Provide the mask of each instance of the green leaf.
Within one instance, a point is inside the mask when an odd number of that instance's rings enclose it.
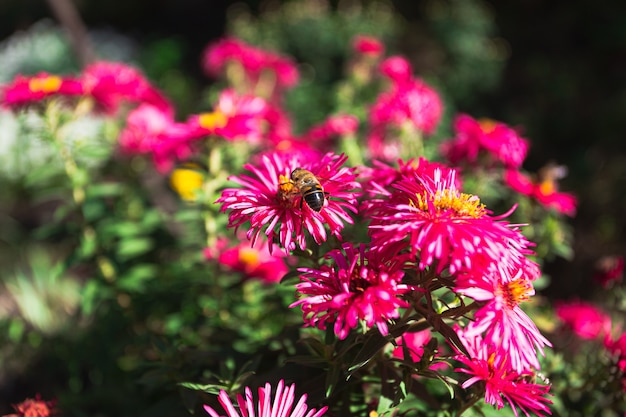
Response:
[[[92,222],[103,217],[107,214],[107,208],[104,202],[96,200],[91,199],[86,201],[83,205],[82,209],[84,217],[87,222]]]
[[[8,334],[9,340],[15,343],[22,339],[25,329],[24,321],[23,323],[21,320],[12,320],[9,325]]]
[[[188,382],[182,382],[177,384],[180,386],[189,389],[203,392],[215,395],[219,394],[220,390],[224,389],[224,386],[219,384],[200,384]]]
[[[118,183],[98,183],[89,186],[86,191],[87,198],[95,198],[112,197],[121,195],[124,191],[124,187]]]
[[[136,292],[145,289],[146,283],[156,276],[157,270],[156,265],[150,264],[140,264],[133,267],[119,278],[119,288],[131,292]]]
[[[389,412],[394,410],[392,410],[393,404],[393,400],[384,396],[380,396],[378,399],[379,403],[378,402],[377,412],[380,417],[386,416],[385,415]]]
[[[82,291],[82,295],[81,310],[85,316],[90,316],[93,312],[95,308],[96,303],[101,294],[100,292],[102,287],[99,282],[95,280],[92,280],[87,282],[84,286]]]
[[[148,238],[128,238],[120,241],[117,248],[117,254],[120,258],[124,258],[128,259],[131,258],[136,257],[145,253],[152,249],[154,243],[152,239]]]

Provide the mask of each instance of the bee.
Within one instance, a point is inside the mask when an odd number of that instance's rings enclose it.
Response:
[[[316,176],[311,172],[302,168],[295,168],[291,174],[291,180],[301,195],[304,202],[313,210],[317,212],[320,212],[324,204],[326,194]]]

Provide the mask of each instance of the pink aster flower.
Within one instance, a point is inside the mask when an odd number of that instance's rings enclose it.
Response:
[[[462,384],[462,388],[467,388],[477,383],[484,383],[485,395],[485,402],[494,406],[498,409],[502,409],[507,403],[513,410],[515,417],[519,416],[518,409],[527,417],[531,415],[542,416],[552,414],[548,406],[552,403],[548,398],[550,386],[532,382],[535,378],[535,374],[529,370],[519,371],[510,367],[507,356],[507,352],[484,341],[478,336],[468,336],[461,330],[457,329],[460,338],[469,354],[469,357],[460,353],[455,357],[465,368],[456,368],[457,372],[465,373],[471,377]]]
[[[78,96],[83,94],[83,87],[79,80],[68,77],[63,77],[44,73],[40,73],[34,76],[25,76],[19,75],[10,83],[0,87],[0,103],[5,106],[10,107],[20,106],[40,101],[53,96]]]
[[[384,44],[378,39],[372,36],[362,35],[358,35],[353,38],[352,45],[354,51],[360,54],[368,55],[374,57],[378,57],[384,54],[385,50]]]
[[[230,248],[224,248],[217,257],[217,261],[222,265],[233,271],[238,271],[243,273],[247,279],[259,279],[266,283],[278,283],[288,271],[284,254],[280,252],[272,254],[269,251],[267,242],[262,242],[258,241],[255,245],[251,246],[247,243],[242,243]]]
[[[245,387],[245,398],[240,394],[237,395],[237,405],[239,409],[238,411],[225,390],[221,390],[218,396],[218,400],[226,413],[226,416],[221,415],[212,407],[208,405],[204,405],[205,410],[211,417],[319,417],[323,416],[327,409],[326,405],[318,411],[314,408],[309,409],[306,403],[307,394],[303,394],[294,407],[295,397],[295,384],[285,387],[282,378],[277,385],[274,397],[272,397],[272,386],[267,382],[264,387],[259,387],[258,392],[258,403],[255,403],[252,393],[249,387]]]
[[[161,172],[168,172],[177,160],[184,160],[192,153],[191,142],[191,132],[185,124],[177,123],[172,119],[169,113],[163,112],[160,108],[147,104],[142,104],[128,114],[127,122],[118,139],[122,152],[129,154],[151,154],[157,169]]]
[[[409,82],[397,84],[392,91],[381,94],[370,110],[370,123],[375,126],[391,124],[399,128],[404,122],[409,121],[419,130],[427,134],[434,132],[441,118],[443,111],[443,105],[438,93],[421,79],[414,79]]]
[[[591,340],[596,339],[603,338],[611,334],[611,317],[599,308],[589,303],[582,301],[571,301],[569,302],[559,302],[556,307],[555,311],[558,318],[578,336],[583,339]]]
[[[483,303],[481,307],[475,312],[474,319],[465,330],[466,336],[471,337],[482,335],[483,340],[487,343],[497,347],[508,356],[509,367],[521,373],[524,369],[539,369],[540,365],[537,358],[537,350],[543,354],[543,346],[551,346],[550,342],[542,336],[538,328],[520,307],[521,303],[528,300],[535,292],[531,281],[536,278],[534,275],[538,269],[528,262],[529,268],[518,268],[511,270],[501,264],[491,263],[488,267],[476,268],[462,272],[455,277],[456,283],[455,291]]]
[[[282,140],[290,140],[295,137],[292,127],[292,121],[290,116],[278,103],[268,103],[267,110],[265,113],[265,118],[268,130],[267,133],[267,137],[270,143],[270,146],[279,144]]]
[[[379,69],[380,73],[396,83],[409,83],[413,76],[413,70],[409,61],[404,56],[390,56],[381,63]]]
[[[563,177],[563,167],[548,165],[541,170],[536,180],[520,172],[513,170],[508,170],[505,172],[504,181],[509,187],[521,194],[526,195],[535,199],[542,205],[547,208],[553,209],[560,213],[572,216],[576,215],[577,201],[577,197],[570,193],[559,192],[557,180]]]
[[[345,223],[354,222],[347,212],[356,212],[356,195],[354,189],[359,188],[352,168],[342,167],[348,157],[328,153],[318,160],[304,160],[297,154],[288,154],[272,153],[262,157],[258,166],[247,164],[243,167],[250,173],[229,178],[243,188],[227,188],[217,202],[222,204],[221,211],[229,213],[228,227],[237,228],[246,223],[251,223],[246,236],[254,243],[262,232],[268,237],[270,253],[276,241],[288,252],[299,246],[302,250],[306,248],[306,229],[318,245],[327,239],[325,224],[329,227],[330,233],[338,238]],[[299,167],[309,171],[319,182],[325,195],[323,206],[319,212],[312,209],[302,197],[303,191],[290,178],[292,171]]]
[[[328,151],[333,148],[333,140],[349,135],[353,134],[357,131],[359,124],[358,118],[356,116],[344,114],[340,114],[329,117],[321,123],[312,127],[311,129],[304,134],[301,140],[310,144],[324,151]]]
[[[206,73],[212,76],[219,76],[228,64],[234,62],[239,64],[243,69],[248,83],[251,87],[256,85],[264,73],[273,73],[278,88],[289,88],[297,84],[299,77],[299,73],[296,65],[291,59],[270,51],[255,47],[235,38],[225,38],[207,46],[203,54],[202,65]]]
[[[341,339],[345,339],[351,330],[357,327],[362,321],[368,329],[375,325],[383,336],[388,334],[388,321],[399,317],[399,309],[409,307],[408,303],[398,297],[411,290],[409,286],[401,283],[404,273],[402,269],[404,258],[400,257],[388,262],[383,262],[363,245],[356,247],[346,243],[341,250],[333,250],[325,256],[332,261],[332,265],[323,265],[318,269],[300,268],[302,282],[295,286],[301,298],[289,307],[302,306],[305,325],[325,329],[328,323],[334,323],[334,332]]]
[[[158,108],[163,112],[173,117],[174,111],[169,101],[154,87],[149,82],[139,70],[123,63],[102,61],[91,64],[85,68],[81,76],[81,81],[84,87],[85,93],[93,97],[98,104],[107,112],[114,113],[123,102],[142,103],[148,103]]]
[[[403,179],[412,178],[416,175],[424,175],[432,177],[436,169],[439,169],[444,177],[449,175],[452,169],[440,163],[428,161],[426,158],[421,157],[418,159],[410,159],[406,162],[401,159],[397,160],[397,167],[392,166],[377,160],[372,161],[372,167],[361,167],[359,178],[363,184],[363,189],[367,191],[369,194],[391,196],[392,185]],[[460,189],[461,185],[459,177],[455,175],[455,187]]]
[[[464,162],[472,164],[478,163],[481,156],[486,156],[493,161],[498,161],[508,168],[520,168],[528,152],[529,142],[520,136],[517,131],[503,123],[488,119],[477,120],[468,115],[462,114],[456,117],[454,124],[455,138],[442,144],[441,153],[454,165]]]
[[[445,176],[441,169],[436,168],[432,175],[416,174],[411,177],[402,179],[393,185],[394,191],[387,199],[375,203],[371,209],[372,219],[369,229],[372,240],[372,248],[391,257],[398,253],[407,251],[418,256],[418,268],[422,270],[433,265],[438,273],[447,267],[452,274],[462,270],[474,268],[475,258],[480,254],[492,261],[513,267],[522,263],[525,255],[530,253],[530,243],[521,233],[517,227],[501,220],[503,216],[494,218],[476,196],[462,193],[456,187],[456,170],[449,170]]]
[[[234,90],[223,90],[220,95],[214,111],[191,116],[187,123],[190,129],[194,132],[194,136],[199,137],[211,135],[219,136],[229,140],[239,139],[255,144],[259,143],[263,135],[263,122],[267,108],[266,102],[262,98],[250,95],[238,95]]]
[[[443,114],[443,104],[437,92],[423,81],[419,79],[412,79],[406,82],[393,84],[392,90],[381,93],[369,111],[369,122],[371,127],[367,139],[368,150],[373,158],[379,158],[389,160],[394,160],[400,156],[400,136],[408,127],[424,134],[433,134]]]

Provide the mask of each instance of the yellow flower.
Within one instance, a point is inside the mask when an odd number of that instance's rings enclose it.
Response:
[[[185,201],[193,202],[197,200],[198,194],[203,185],[205,179],[205,175],[200,165],[191,162],[187,162],[174,169],[170,176],[169,180],[171,188]]]

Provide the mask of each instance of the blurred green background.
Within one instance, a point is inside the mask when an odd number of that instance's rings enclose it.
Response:
[[[561,183],[562,190],[577,194],[580,204],[577,216],[570,220],[574,233],[574,257],[570,260],[556,258],[545,265],[552,282],[542,293],[554,300],[593,295],[592,273],[595,262],[602,256],[626,253],[626,28],[626,3],[618,1],[556,1],[398,0],[390,2],[366,2],[383,17],[393,11],[398,19],[378,27],[362,15],[350,29],[362,28],[385,37],[393,53],[408,55],[417,72],[441,89],[449,105],[447,118],[459,110],[477,117],[488,117],[521,127],[533,144],[524,168],[532,173],[551,160],[569,167],[569,174]],[[336,63],[326,73],[318,72],[318,81],[331,83],[340,75],[342,56],[338,49],[351,33],[332,22],[295,21],[269,12],[285,2],[193,0],[120,0],[102,1],[74,1],[86,25],[99,56],[135,63],[175,101],[181,117],[198,110],[204,98],[199,92],[212,85],[200,68],[200,55],[207,43],[233,31],[251,41],[260,33],[299,60]],[[111,308],[99,326],[91,326],[91,333],[55,338],[8,326],[8,341],[25,337],[35,349],[43,343],[55,344],[48,349],[33,350],[32,356],[16,355],[11,344],[1,347],[0,414],[10,411],[4,400],[15,402],[37,390],[53,394],[56,381],[65,379],[72,392],[84,393],[84,404],[71,404],[88,415],[114,415],[122,409],[130,416],[152,411],[132,408],[153,400],[153,410],[162,405],[162,390],[138,389],[124,373],[134,369],[134,356],[165,358],[171,369],[158,368],[156,377],[144,381],[144,387],[165,386],[183,375],[193,377],[185,368],[197,361],[207,365],[203,358],[180,358],[166,347],[138,354],[132,350],[151,337],[148,331],[133,329],[136,345],[115,342],[129,336],[128,323],[139,323],[159,305],[166,319],[157,325],[164,336],[182,338],[190,346],[201,345],[206,335],[196,335],[191,324],[210,301],[195,299],[174,283],[151,293],[139,294],[132,310]],[[65,72],[79,69],[79,64],[55,22],[48,2],[37,0],[0,0],[0,83],[9,81],[17,72]],[[28,236],[50,221],[46,204],[27,200],[27,186],[0,184],[0,239],[0,271],[15,260],[8,236]],[[41,287],[56,289],[46,292],[48,306],[76,306],[81,295],[73,280],[55,274],[54,254],[38,255],[37,248],[24,255],[32,270],[19,272],[30,277],[31,288],[8,287],[12,295],[37,293]],[[151,221],[142,202],[124,202],[119,218]],[[28,321],[56,335],[64,326],[32,308]],[[141,229],[154,241],[169,242],[168,229],[155,220]],[[303,92],[320,107],[301,123],[317,122],[324,114],[325,96],[313,97],[314,89]],[[117,391],[129,393],[116,404],[107,404],[108,412],[88,408],[100,399],[112,399]],[[137,276],[149,275],[160,254],[142,254],[148,272],[132,271]],[[308,29],[327,55],[298,41]],[[3,182],[25,167],[5,162],[1,168]],[[5,315],[17,311],[8,296],[0,299],[0,311]],[[73,354],[78,346],[81,354],[64,368],[53,361]],[[189,278],[209,293],[200,268]],[[158,301],[170,294],[190,297],[163,305]],[[340,10],[350,2],[332,2],[330,8]],[[264,20],[244,20],[244,12],[252,16],[265,15]],[[100,365],[83,369],[80,364],[92,361]],[[165,276],[177,276],[177,269],[163,272]],[[51,317],[74,314],[71,309]],[[438,133],[443,136],[450,134],[449,127]],[[298,97],[294,95],[292,104],[298,108]],[[0,130],[11,122],[1,120]],[[108,196],[123,192],[109,189]],[[19,356],[20,363],[9,360]]]

